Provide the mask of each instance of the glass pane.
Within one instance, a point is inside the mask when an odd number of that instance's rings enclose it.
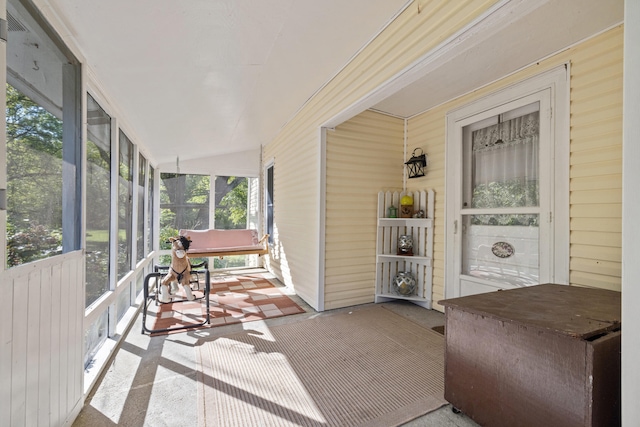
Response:
[[[155,211],[154,208],[155,201],[154,184],[154,176],[155,172],[153,167],[149,166],[148,201],[147,209],[148,211],[147,231],[148,235],[147,243],[146,256],[153,251],[153,228]]]
[[[84,366],[86,370],[91,367],[94,358],[100,348],[107,338],[108,318],[108,312],[105,310],[93,323],[86,331],[85,338]]]
[[[209,209],[210,177],[205,175],[193,175],[162,173],[160,187],[160,247],[169,250],[168,239],[177,235],[180,229],[209,229]]]
[[[118,280],[131,270],[132,244],[132,225],[133,221],[132,214],[133,184],[133,144],[121,130],[119,136],[119,149],[118,212]]]
[[[464,181],[469,183],[471,190],[471,208],[480,208],[534,207],[539,205],[539,181],[538,177],[539,161],[539,112],[535,111],[507,120],[502,120],[502,115],[497,118],[498,123],[478,129],[462,130],[466,134],[471,134],[471,142],[464,151],[464,160],[466,177]]]
[[[139,158],[138,183],[137,196],[138,201],[137,240],[137,262],[143,259],[145,255],[145,241],[144,237],[145,225],[144,218],[145,204],[144,202],[146,178],[147,161],[140,153]]]
[[[6,5],[10,34],[6,41],[6,95],[5,113],[6,137],[6,175],[7,181],[6,260],[9,267],[56,255],[66,251],[78,249],[81,240],[79,235],[80,223],[72,220],[79,215],[80,203],[79,173],[81,164],[76,164],[76,153],[80,146],[80,139],[75,130],[80,127],[77,100],[79,66],[71,53],[53,41],[46,23],[37,19],[17,0],[9,0]],[[63,163],[72,165],[63,169]]]
[[[135,296],[139,295],[143,288],[145,276],[145,273],[141,272],[137,275],[136,282],[136,291]],[[150,268],[147,268],[148,272],[152,272]]]
[[[87,128],[86,161],[87,166],[86,179],[86,246],[87,250],[86,271],[86,303],[87,307],[109,289],[109,269],[111,204],[111,119],[91,96],[87,94]]]
[[[6,128],[7,132],[7,202],[8,206],[7,225],[7,263],[9,267],[62,253],[62,156],[63,144],[62,121],[12,86],[7,84]]]
[[[126,287],[118,296],[116,307],[116,314],[117,318],[116,319],[116,323],[120,321],[124,315],[131,305],[131,283],[126,285],[120,285]]]
[[[244,177],[226,176],[216,176],[215,181],[215,229],[247,229],[248,196],[248,179]],[[221,259],[214,259],[214,268],[219,268],[242,267],[247,266],[248,256],[232,256]]]
[[[269,234],[268,242],[272,244],[274,241],[274,174],[274,166],[272,166],[267,169],[266,180],[267,180],[266,187],[266,220],[267,234]]]
[[[463,235],[462,274],[486,280],[502,283],[508,283],[515,286],[525,286],[539,283],[539,243],[539,219],[537,214],[525,215],[469,215],[463,216]]]

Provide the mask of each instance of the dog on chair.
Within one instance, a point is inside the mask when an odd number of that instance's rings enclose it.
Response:
[[[171,294],[171,287],[172,283],[177,283],[182,285],[188,300],[191,301],[195,299],[191,291],[190,283],[191,269],[190,262],[186,252],[189,248],[190,242],[189,236],[180,236],[175,238],[173,237],[169,239],[171,246],[171,263],[168,272],[161,282],[159,302],[169,302],[177,296]]]

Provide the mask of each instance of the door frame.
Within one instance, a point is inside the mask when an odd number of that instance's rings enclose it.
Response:
[[[548,274],[549,282],[561,284],[569,284],[569,189],[570,123],[570,70],[568,63],[499,90],[448,112],[446,116],[445,178],[445,281],[444,292],[445,298],[454,298],[460,296],[459,288],[454,280],[461,263],[460,254],[456,254],[456,229],[461,223],[461,217],[456,216],[456,199],[460,192],[458,188],[462,180],[459,174],[460,168],[455,166],[461,161],[461,135],[459,123],[466,119],[532,94],[546,90],[551,91],[551,150],[550,161],[554,176],[551,184],[553,188],[548,213],[541,212],[540,220],[550,221],[549,231],[550,235],[549,242],[553,252]]]

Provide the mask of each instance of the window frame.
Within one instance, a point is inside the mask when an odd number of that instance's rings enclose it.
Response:
[[[265,234],[269,234],[268,241],[269,246],[274,244],[274,228],[275,224],[274,217],[274,205],[275,163],[273,160],[266,164],[264,171],[265,182],[264,199]]]
[[[82,220],[83,216],[83,164],[84,160],[83,141],[83,115],[85,106],[83,100],[82,66],[80,62],[48,22],[40,18],[40,13],[31,2],[6,1],[6,12],[12,14],[14,19],[29,27],[44,45],[43,49],[59,58],[61,70],[61,91],[62,105],[61,109],[43,93],[39,93],[38,89],[30,85],[29,80],[14,72],[8,72],[9,62],[5,61],[4,78],[5,85],[10,84],[17,90],[48,111],[52,109],[57,110],[62,117],[63,134],[61,186],[62,190],[62,254],[80,250],[84,241]],[[8,213],[6,209],[8,180],[7,171],[6,134],[2,141],[0,160],[4,166],[0,174],[0,197],[5,205],[0,209],[1,235],[0,239],[2,262],[2,270],[11,269],[7,264],[7,229]],[[6,90],[2,101],[6,109]],[[55,254],[40,259],[55,258]],[[5,118],[5,133],[6,131],[6,113]]]

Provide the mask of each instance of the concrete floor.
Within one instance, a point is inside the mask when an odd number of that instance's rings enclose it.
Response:
[[[198,425],[197,395],[194,347],[205,340],[232,333],[242,331],[245,324],[237,324],[156,337],[141,334],[141,315],[139,315],[110,363],[109,367],[89,395],[83,408],[72,427],[126,426],[177,427]],[[463,414],[453,414],[450,404],[404,425],[408,427],[472,427],[478,425]],[[429,328],[445,324],[443,313],[425,309],[404,300],[384,304],[395,312]],[[288,316],[250,323],[252,329],[258,330],[277,325],[299,321],[312,317],[325,315],[330,312],[318,313],[296,296],[289,296],[307,311],[302,314]],[[347,308],[331,312],[351,310]]]

